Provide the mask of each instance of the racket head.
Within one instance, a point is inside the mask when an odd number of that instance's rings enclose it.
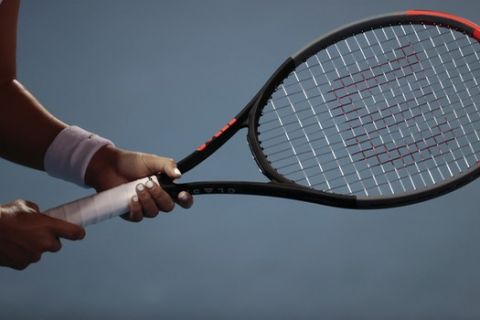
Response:
[[[479,161],[480,155],[480,92],[478,84],[480,80],[480,28],[468,20],[441,12],[412,10],[384,15],[357,22],[332,32],[316,40],[289,58],[272,76],[261,91],[250,113],[248,138],[252,153],[263,173],[274,182],[289,186],[323,199],[322,203],[343,207],[378,208],[399,206],[426,200],[457,189],[480,175]]]

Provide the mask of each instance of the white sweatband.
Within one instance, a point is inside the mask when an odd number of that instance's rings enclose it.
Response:
[[[106,145],[114,145],[111,141],[86,131],[79,127],[75,126],[71,126],[62,130],[55,138],[48,148],[44,158],[44,167],[46,172],[51,176],[75,183],[75,184],[86,187],[84,179],[87,168],[90,161],[96,152],[102,147]]]

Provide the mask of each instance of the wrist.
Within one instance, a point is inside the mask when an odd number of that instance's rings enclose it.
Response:
[[[85,175],[85,183],[87,186],[95,188],[98,191],[106,189],[110,187],[108,184],[109,179],[107,178],[112,176],[117,175],[116,169],[119,157],[119,150],[115,147],[111,145],[105,145],[96,152],[93,156],[87,167]]]
[[[51,176],[75,183],[81,186],[86,186],[86,182],[85,177],[87,168],[95,154],[102,148],[108,145],[114,145],[111,141],[94,134],[76,126],[70,126],[63,129],[54,139],[49,146],[44,157],[44,167],[46,172]]]

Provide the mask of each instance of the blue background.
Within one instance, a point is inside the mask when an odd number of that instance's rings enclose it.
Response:
[[[84,242],[66,242],[61,253],[44,255],[42,261],[21,272],[0,268],[0,319],[7,319],[263,319],[480,319],[480,215],[478,202],[480,181],[476,181],[461,190],[432,201],[396,209],[358,212],[285,200],[242,196],[200,196],[191,210],[177,209],[174,213],[135,225],[117,219],[90,227]],[[284,59],[321,34],[350,22],[376,14],[413,8],[443,10],[480,22],[479,1],[120,1],[30,1],[22,1],[19,27],[18,60],[19,78],[51,112],[68,123],[78,125],[110,138],[120,147],[171,156],[180,159],[222,127],[250,98]],[[92,193],[41,173],[0,160],[0,204],[19,198],[35,201],[44,209]],[[184,177],[185,181],[203,178],[261,180],[242,133],[204,164]]]

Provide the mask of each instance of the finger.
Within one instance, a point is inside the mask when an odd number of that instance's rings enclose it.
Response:
[[[129,204],[129,213],[128,220],[132,221],[133,222],[138,222],[142,221],[143,217],[142,208],[139,202],[138,196],[133,196]]]
[[[17,270],[23,270],[27,268],[30,264],[35,263],[41,260],[42,254],[42,252],[40,251],[29,249],[22,248],[22,249],[18,248],[20,249],[17,253],[13,258],[10,265],[13,268]]]
[[[36,203],[29,201],[25,201],[26,206],[32,209],[36,212],[39,212],[40,211],[39,207]]]
[[[10,205],[16,206],[18,209],[19,207],[21,211],[32,213],[36,213],[39,212],[39,208],[38,205],[30,201],[19,199],[20,200],[15,200],[15,201],[9,204]]]
[[[182,173],[180,171],[177,167],[175,162],[171,163],[170,161],[165,167],[163,172],[168,176],[173,179],[177,179],[181,177]]]
[[[156,205],[161,211],[168,212],[172,211],[174,207],[174,202],[168,193],[163,190],[159,185],[150,180],[148,181],[147,181],[145,185],[151,197],[154,201]]]
[[[85,229],[78,225],[74,224],[58,219],[47,216],[44,216],[52,221],[50,221],[51,228],[55,236],[58,237],[67,239],[72,240],[82,240],[85,236]]]
[[[144,216],[150,218],[154,217],[158,215],[159,209],[156,204],[146,187],[142,184],[138,184],[136,188],[137,195],[142,208],[143,208]]]
[[[171,179],[179,178],[181,175],[181,173],[177,167],[176,163],[173,159],[147,154],[142,154],[142,159],[148,169],[150,174],[158,173],[159,172],[167,174]]]
[[[30,263],[23,260],[22,261],[18,261],[10,260],[6,261],[0,260],[0,264],[3,266],[8,267],[14,269],[18,271],[21,271],[27,268]]]
[[[28,257],[28,261],[29,265],[31,263],[35,263],[41,260],[41,255],[42,257],[41,253],[37,252],[31,252]]]
[[[59,239],[55,237],[51,237],[49,238],[44,240],[41,246],[41,250],[43,251],[54,252],[58,252],[61,248],[62,247],[61,243]]]
[[[189,193],[185,191],[183,191],[178,194],[176,201],[180,206],[186,209],[190,208],[193,204],[193,196]]]
[[[16,270],[23,270],[31,263],[28,258],[30,253],[23,248],[19,246],[12,243],[7,243],[1,248],[2,250],[0,256],[0,265],[12,268]]]

